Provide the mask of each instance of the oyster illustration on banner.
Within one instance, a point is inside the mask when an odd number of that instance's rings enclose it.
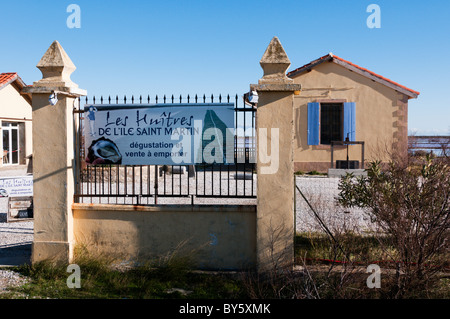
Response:
[[[95,165],[98,164],[121,164],[122,160],[122,156],[116,144],[112,140],[102,137],[93,141],[88,149],[88,154],[86,158],[86,163]]]

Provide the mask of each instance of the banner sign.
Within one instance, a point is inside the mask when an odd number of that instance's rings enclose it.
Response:
[[[193,165],[199,163],[234,163],[234,103],[212,103],[210,104],[166,104],[144,105],[86,105],[84,109],[84,130],[86,163],[91,165],[104,164],[139,165]]]
[[[33,176],[29,176],[9,177],[4,177],[0,178],[0,197],[5,197],[28,196],[33,196]]]

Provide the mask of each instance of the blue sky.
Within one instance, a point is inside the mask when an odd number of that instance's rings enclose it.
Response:
[[[262,75],[259,61],[272,37],[278,36],[292,63],[290,69],[294,69],[330,52],[420,92],[419,98],[409,102],[409,131],[418,134],[450,134],[450,67],[450,62],[446,55],[450,50],[450,2],[446,0],[420,1],[378,0],[267,1],[263,0],[233,1],[140,1],[134,0],[120,1],[80,0],[62,1],[34,0],[12,1],[0,0],[0,20],[3,28],[0,37],[0,72],[17,72],[28,85],[40,79],[41,73],[35,66],[53,41],[58,39],[77,67],[71,79],[91,95],[148,95],[241,94],[249,90],[249,83],[256,83]],[[370,29],[365,22],[370,14],[366,10],[371,3],[379,5],[381,12],[381,29]],[[81,28],[68,28],[66,22],[70,14],[65,10],[72,2],[81,8]]]

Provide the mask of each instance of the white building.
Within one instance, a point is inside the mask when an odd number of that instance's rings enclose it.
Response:
[[[7,168],[13,168],[13,166],[28,165],[27,157],[32,155],[32,117],[31,96],[27,94],[21,94],[22,90],[26,85],[17,73],[0,73],[0,126],[2,138],[0,140],[0,147],[2,151],[2,159],[0,162],[0,167]]]

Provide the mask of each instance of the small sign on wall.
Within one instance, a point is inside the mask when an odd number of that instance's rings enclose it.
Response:
[[[33,219],[33,176],[6,177],[0,178],[0,197],[8,197],[8,203],[7,222],[18,221],[24,221]]]
[[[21,176],[17,177],[4,177],[0,178],[0,197],[5,197],[28,196],[33,196],[33,176]]]

